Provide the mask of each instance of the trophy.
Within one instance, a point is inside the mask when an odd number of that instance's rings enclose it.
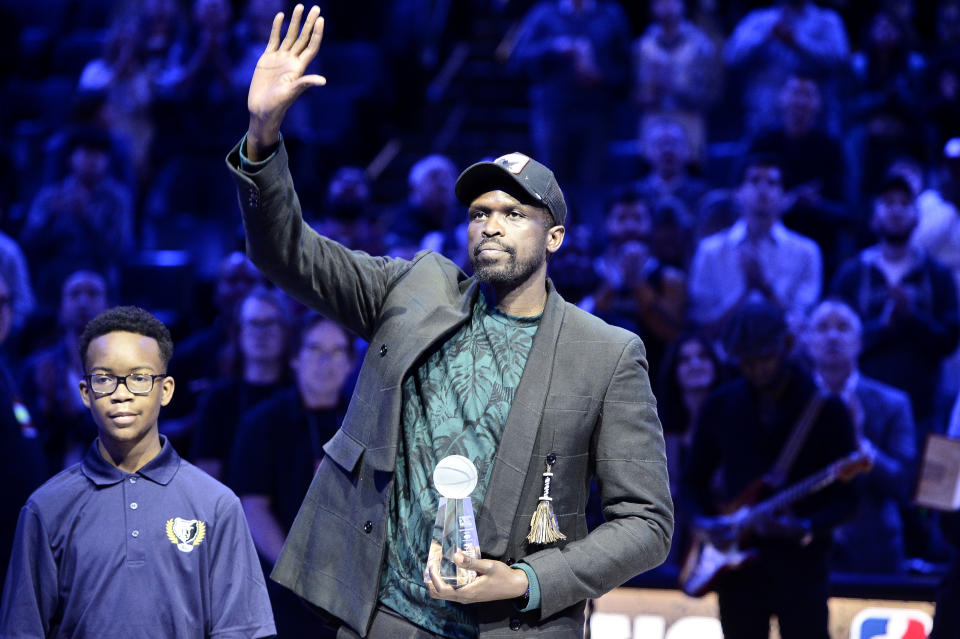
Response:
[[[471,497],[477,482],[477,471],[474,465],[468,458],[458,455],[451,455],[440,460],[433,473],[434,486],[440,495],[427,566],[436,565],[440,576],[445,582],[455,588],[469,584],[477,577],[476,572],[459,567],[453,561],[454,554],[459,551],[475,559],[480,559],[480,551]]]

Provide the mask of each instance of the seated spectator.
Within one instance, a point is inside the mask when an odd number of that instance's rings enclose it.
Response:
[[[951,270],[959,294],[960,292],[960,137],[950,139],[943,147],[943,167],[937,188],[915,189],[920,194],[917,200],[919,218],[917,227],[911,238],[912,244],[930,255]],[[960,389],[960,348],[944,362],[942,385],[947,396],[954,396]],[[896,169],[891,166],[891,173]]]
[[[69,274],[81,267],[104,272],[109,284],[118,282],[118,270],[124,258],[134,247],[134,222],[130,191],[107,173],[112,140],[105,131],[94,129],[78,129],[70,138],[68,145],[69,171],[64,179],[41,189],[30,208],[21,237],[21,242],[33,272],[35,286],[42,302],[55,307],[60,300],[52,297]]]
[[[671,493],[674,498],[675,509],[680,501],[680,479],[685,471],[684,467],[692,440],[694,428],[705,400],[723,381],[722,365],[711,343],[700,333],[684,333],[668,344],[658,375],[658,410],[663,428],[667,454],[668,472],[671,482]],[[689,545],[688,532],[688,519],[683,511],[677,509],[673,541],[667,563],[678,564]]]
[[[818,305],[811,313],[804,337],[804,345],[813,363],[814,376],[821,390],[839,396],[847,405],[862,452],[872,461],[872,467],[862,480],[862,496],[854,517],[834,531],[835,552],[831,565],[833,569],[863,573],[899,573],[904,569],[905,549],[900,506],[906,506],[912,486],[916,449],[912,411],[908,396],[901,391],[859,373],[857,360],[861,346],[862,324],[856,313],[845,302],[829,300]]]
[[[628,86],[628,77],[630,36],[625,15],[618,2],[607,0],[596,1],[542,0],[535,4],[524,17],[517,32],[513,60],[531,79],[529,95],[531,140],[535,158],[550,167],[563,184],[569,208],[578,212],[584,222],[602,216],[594,195],[596,187],[605,185],[607,148],[613,134],[611,118],[620,93]]]
[[[349,390],[347,386],[354,363],[351,337],[334,322],[312,313],[304,317],[297,335],[299,343],[290,361],[297,387],[279,393],[246,413],[239,424],[232,455],[230,483],[240,497],[255,543],[266,573],[272,569],[324,452],[322,446],[336,433],[344,414]],[[308,611],[290,591],[271,582],[268,586],[275,613],[279,637],[332,637],[334,633],[324,633],[317,617]]]
[[[782,0],[773,6],[752,10],[738,23],[726,44],[724,55],[728,66],[735,71],[743,86],[742,96],[747,136],[777,125],[777,94],[791,74],[802,70],[819,80],[823,92],[826,128],[831,133],[839,133],[839,102],[837,98],[837,83],[839,72],[849,53],[849,48],[843,20],[833,9],[818,7],[812,0]]]
[[[903,177],[891,176],[879,189],[873,206],[873,229],[880,241],[848,260],[840,267],[831,285],[831,291],[854,309],[863,320],[863,348],[860,358],[860,366],[864,374],[906,391],[910,397],[917,425],[918,445],[928,431],[939,430],[936,412],[942,361],[956,349],[960,338],[960,324],[956,286],[949,270],[925,252],[912,246],[910,240],[919,219],[913,189]]]
[[[606,218],[606,251],[597,259],[595,267],[600,278],[599,286],[588,299],[582,301],[581,306],[608,322],[638,333],[644,341],[651,378],[655,378],[665,344],[679,333],[685,315],[686,295],[685,273],[677,268],[663,263],[654,256],[649,244],[652,222],[647,205],[636,189],[628,188],[620,191],[613,196]]]
[[[702,159],[706,142],[705,110],[718,95],[722,76],[716,48],[707,35],[684,17],[684,0],[649,0],[651,22],[646,31],[633,42],[633,79],[635,96],[642,113],[640,126],[641,138],[649,119],[667,116],[683,124],[690,147],[690,156],[696,160]]]
[[[214,301],[217,314],[209,325],[184,339],[171,361],[170,372],[179,379],[177,405],[183,405],[174,412],[168,412],[168,417],[182,418],[193,413],[197,405],[197,398],[204,394],[219,381],[231,376],[232,354],[228,352],[235,337],[232,332],[238,306],[256,286],[264,283],[263,276],[242,252],[233,252],[221,262],[214,288]],[[192,424],[177,424],[175,432],[192,429]],[[171,436],[168,431],[170,419],[166,419],[165,434]]]
[[[35,301],[27,261],[18,243],[0,230],[0,273],[9,284],[12,290],[13,318],[13,324],[15,328],[21,327],[34,309]]]
[[[0,482],[4,486],[0,499],[0,576],[5,575],[9,564],[18,514],[29,495],[47,478],[45,459],[38,431],[28,410],[21,401],[16,381],[4,357],[0,354]],[[13,291],[0,271],[0,346],[10,334],[13,323]]]
[[[71,274],[62,285],[59,314],[60,337],[53,345],[31,356],[24,366],[22,375],[24,400],[31,410],[41,434],[47,461],[47,468],[53,473],[79,462],[90,442],[96,435],[95,424],[76,390],[76,381],[83,376],[83,366],[79,354],[79,338],[87,323],[107,308],[107,286],[103,276],[92,271],[80,270]]]
[[[408,200],[386,215],[391,221],[387,228],[387,242],[393,249],[407,252],[419,250],[427,242],[438,250],[443,246],[446,232],[452,230],[464,217],[462,206],[458,203],[454,191],[454,185],[459,173],[453,162],[446,156],[436,154],[423,157],[414,164],[409,171],[407,180]]]
[[[921,117],[922,83],[925,63],[921,54],[910,50],[905,27],[891,12],[879,11],[872,18],[862,51],[854,55],[851,62],[853,79],[848,111],[850,133],[847,137],[849,157],[858,159],[861,165],[854,176],[857,200],[869,193],[869,187],[881,181],[887,168],[895,157],[905,154],[923,156],[925,141],[923,136],[916,133],[922,128]]]
[[[692,232],[693,223],[689,210],[680,199],[670,196],[665,196],[654,201],[651,213],[652,224],[649,237],[649,242],[653,255],[663,263],[684,272],[688,270],[693,247]]]
[[[780,92],[781,126],[759,133],[751,142],[749,151],[756,153],[776,153],[783,161],[785,197],[783,219],[785,226],[813,240],[819,245],[824,261],[825,277],[831,276],[839,262],[854,252],[854,239],[857,228],[855,217],[845,201],[845,165],[842,146],[837,138],[825,132],[817,123],[821,107],[820,87],[813,78],[795,74],[790,76]]]
[[[559,292],[567,302],[580,305],[585,301],[589,301],[589,297],[598,287],[601,278],[594,267],[595,257],[590,228],[575,225],[567,229],[562,250],[552,256],[550,265],[551,279]]]
[[[77,87],[79,91],[97,92],[104,96],[104,123],[108,125],[112,134],[121,138],[131,157],[139,184],[145,184],[149,176],[151,158],[150,154],[154,133],[151,111],[154,93],[153,81],[145,63],[142,23],[134,17],[125,17],[117,20],[110,29],[103,56],[87,63],[80,75]]]
[[[654,202],[664,197],[671,196],[680,199],[689,211],[695,209],[700,199],[708,191],[708,185],[702,180],[691,175],[689,170],[690,154],[690,145],[684,128],[677,120],[662,118],[648,123],[643,140],[644,156],[650,167],[650,173],[640,181],[641,194],[649,202]]]
[[[344,166],[336,170],[328,183],[323,207],[318,217],[310,220],[311,226],[321,234],[333,238],[354,250],[362,250],[370,254],[379,255],[383,253],[382,220],[375,219],[370,183],[365,171],[360,167]]]
[[[821,291],[821,256],[817,245],[811,240],[787,229],[780,220],[784,199],[783,177],[778,158],[768,155],[753,155],[746,158],[735,197],[740,210],[740,219],[730,228],[703,239],[699,242],[692,261],[689,281],[690,317],[709,331],[716,332],[731,314],[748,298],[763,298],[785,311],[788,323],[794,330],[802,324],[807,311],[818,299]]]
[[[238,422],[243,414],[259,403],[287,387],[287,361],[289,345],[290,312],[286,297],[278,291],[259,287],[252,290],[237,307],[233,329],[235,338],[232,346],[233,364],[230,369],[234,376],[217,384],[204,394],[197,409],[195,434],[191,446],[191,456],[197,466],[216,478],[229,479],[229,461]]]

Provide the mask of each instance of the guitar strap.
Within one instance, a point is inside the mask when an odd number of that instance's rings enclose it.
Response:
[[[765,477],[767,485],[773,490],[779,489],[785,482],[789,472],[807,437],[811,427],[821,410],[825,397],[820,391],[816,391],[807,403],[803,411],[796,422],[790,436],[771,470]]]

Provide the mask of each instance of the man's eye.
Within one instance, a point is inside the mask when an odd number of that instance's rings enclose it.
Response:
[[[112,382],[114,376],[106,375],[95,375],[91,378],[94,384],[104,384]]]
[[[144,374],[136,374],[134,375],[130,375],[129,378],[132,382],[137,383],[145,383],[149,380],[149,376]]]

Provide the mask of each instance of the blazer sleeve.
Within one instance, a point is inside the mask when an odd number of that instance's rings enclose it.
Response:
[[[600,420],[596,427],[591,455],[595,461],[595,475],[600,493],[605,522],[582,539],[568,543],[565,547],[544,549],[525,557],[524,561],[533,568],[539,581],[541,593],[541,617],[546,618],[578,602],[599,596],[633,577],[662,563],[668,554],[673,527],[673,506],[669,491],[663,435],[650,385],[643,343],[635,337],[625,347],[610,378],[604,395]]]
[[[300,203],[295,191],[285,148],[282,142],[274,156],[254,173],[241,169],[240,142],[232,149],[225,160],[236,181],[246,237],[247,253],[256,266],[275,284],[305,305],[338,322],[367,340],[372,336],[382,303],[393,282],[410,267],[411,262],[384,257],[373,257],[361,251],[353,251],[334,241],[318,234],[304,222]]]

